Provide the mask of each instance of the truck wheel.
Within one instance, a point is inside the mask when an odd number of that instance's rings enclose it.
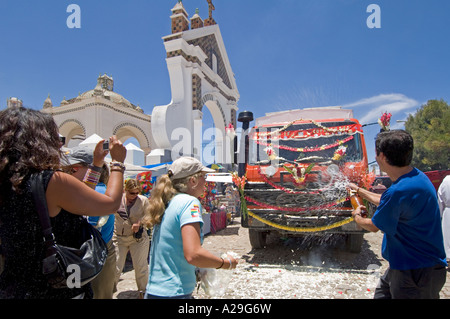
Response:
[[[259,249],[264,248],[266,244],[266,240],[267,234],[266,232],[256,231],[258,230],[249,229],[249,238],[251,246],[255,249]]]
[[[360,253],[361,251],[363,240],[363,234],[348,234],[346,240],[346,246],[347,250],[353,253]]]

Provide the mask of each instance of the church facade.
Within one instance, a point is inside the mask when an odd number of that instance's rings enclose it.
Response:
[[[105,74],[98,77],[95,88],[68,100],[64,99],[59,106],[54,106],[49,96],[45,101],[41,111],[52,114],[60,129],[60,134],[66,137],[67,144],[71,139],[83,139],[95,134],[105,138],[115,134],[123,142],[132,137],[136,138],[146,155],[148,165],[174,160],[182,155],[194,156],[202,160],[203,127],[202,122],[204,106],[209,110],[214,121],[215,133],[215,163],[231,163],[232,140],[227,137],[227,128],[236,127],[236,116],[238,108],[239,94],[231,66],[219,28],[212,16],[212,12],[215,8],[211,0],[207,0],[209,7],[209,17],[203,21],[197,10],[190,20],[181,0],[171,10],[171,34],[163,38],[166,54],[166,59],[170,80],[172,98],[170,104],[154,107],[151,114],[145,114],[142,109],[114,91],[114,81],[112,77]]]
[[[121,95],[113,91],[114,83],[113,78],[105,74],[99,76],[97,80],[97,84],[94,89],[83,93],[74,98],[68,100],[64,99],[58,107],[53,107],[50,96],[44,101],[43,112],[52,114],[59,127],[60,134],[66,137],[66,143],[73,139],[83,140],[94,134],[106,139],[112,135],[116,135],[121,141],[125,141],[133,136],[139,143],[142,150],[147,154],[151,151],[151,146],[154,142],[151,138],[151,116],[145,114],[141,108],[131,103]]]

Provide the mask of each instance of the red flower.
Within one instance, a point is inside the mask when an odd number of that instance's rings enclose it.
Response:
[[[384,112],[381,117],[378,121],[378,122],[383,129],[385,130],[389,130],[391,117],[392,117],[392,114],[390,113]]]

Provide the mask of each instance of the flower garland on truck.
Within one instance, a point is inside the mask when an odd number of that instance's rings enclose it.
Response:
[[[266,147],[264,150],[267,155],[269,160],[285,160],[277,155],[275,148],[296,152],[315,152],[333,148],[337,148],[334,153],[331,159],[335,161],[340,161],[344,159],[346,155],[347,148],[345,144],[353,139],[355,134],[362,133],[360,124],[354,124],[335,127],[326,127],[313,120],[307,120],[301,119],[293,121],[274,131],[266,132],[255,132],[251,137],[258,144]],[[331,202],[313,207],[303,208],[284,207],[270,204],[259,201],[244,194],[244,190],[247,180],[247,176],[239,177],[235,172],[232,179],[239,191],[241,198],[241,210],[244,217],[248,215],[270,226],[281,229],[297,232],[313,232],[326,230],[342,226],[353,221],[352,217],[346,219],[330,225],[315,227],[291,227],[278,224],[261,217],[248,210],[247,205],[247,201],[263,209],[268,209],[291,212],[301,212],[328,209],[341,204],[349,200],[348,196]],[[298,189],[292,189],[277,185],[270,180],[261,170],[261,163],[258,164],[258,173],[266,183],[276,189],[292,194],[319,194],[327,190],[327,188],[309,191],[302,190],[304,187],[305,181],[315,164],[311,164],[306,168],[290,167],[286,165],[282,165],[284,168],[292,177],[294,186]],[[262,139],[269,138],[272,140],[303,140],[322,137],[341,135],[346,134],[350,136],[330,144],[307,148],[298,148],[262,142]],[[313,123],[317,128],[302,130],[285,131],[291,126],[300,121]],[[376,176],[372,173],[366,173],[359,177],[364,187],[369,188]]]

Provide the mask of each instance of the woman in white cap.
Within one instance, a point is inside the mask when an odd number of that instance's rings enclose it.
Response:
[[[143,221],[149,226],[154,226],[153,231],[149,263],[150,271],[145,297],[147,299],[170,298],[187,299],[191,298],[196,284],[195,267],[203,268],[232,269],[236,267],[237,261],[233,257],[221,258],[214,255],[201,246],[203,239],[202,227],[203,223],[202,216],[202,208],[198,199],[204,192],[206,174],[215,171],[205,167],[197,159],[190,157],[181,157],[173,162],[166,175],[161,176],[153,190],[149,199],[150,207]]]

